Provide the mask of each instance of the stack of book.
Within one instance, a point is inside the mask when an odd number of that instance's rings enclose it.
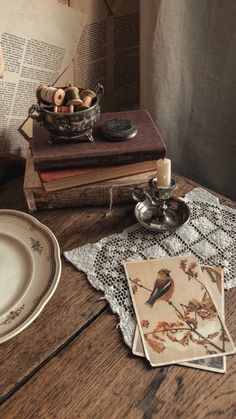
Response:
[[[166,148],[158,130],[147,111],[140,110],[126,112],[102,113],[93,132],[94,142],[57,142],[50,144],[48,130],[34,122],[33,131],[33,137],[27,159],[24,186],[24,191],[30,213],[41,208],[51,208],[71,206],[96,205],[109,203],[112,189],[112,197],[113,203],[129,202],[132,198],[131,190],[134,186],[146,182],[156,169],[156,161],[165,156]],[[109,141],[101,133],[101,127],[108,121],[114,119],[130,120],[138,128],[136,136],[124,141]]]

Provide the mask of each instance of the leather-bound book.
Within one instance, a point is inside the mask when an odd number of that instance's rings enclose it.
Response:
[[[157,128],[147,111],[143,110],[138,110],[134,111],[127,111],[101,114],[93,131],[94,142],[85,141],[71,142],[53,142],[53,144],[49,144],[49,132],[43,127],[34,122],[33,131],[33,138],[31,146],[35,169],[40,171],[58,169],[63,168],[119,165],[159,159],[165,156],[166,149],[165,145]],[[115,119],[130,120],[136,127],[138,132],[134,137],[124,141],[109,140],[104,137],[101,132],[101,128],[105,122]]]
[[[155,175],[156,171],[147,172],[126,177],[122,177],[118,179],[114,179],[87,185],[79,186],[67,189],[46,193],[43,187],[38,174],[34,169],[32,158],[29,152],[27,157],[24,184],[24,192],[30,214],[39,209],[48,209],[68,207],[75,207],[103,205],[111,206],[113,204],[134,203],[132,196],[133,189],[138,186],[143,186],[147,187],[148,180]]]
[[[142,161],[144,162],[132,163],[126,165],[122,165],[99,167],[73,168],[69,169],[65,169],[50,171],[37,171],[43,186],[46,192],[52,192],[58,190],[68,189],[73,187],[86,185],[111,179],[115,179],[119,178],[152,171],[156,170],[156,161]]]

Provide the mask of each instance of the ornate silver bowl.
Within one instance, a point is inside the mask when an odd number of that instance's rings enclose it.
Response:
[[[58,141],[76,141],[86,139],[93,142],[92,130],[96,122],[100,115],[100,107],[99,102],[104,92],[103,85],[97,84],[94,90],[96,95],[90,108],[71,113],[67,113],[53,112],[53,107],[42,103],[32,105],[28,111],[28,116],[35,120],[49,131],[51,139]]]

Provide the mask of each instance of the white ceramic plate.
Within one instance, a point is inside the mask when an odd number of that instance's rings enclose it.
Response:
[[[11,210],[0,210],[0,343],[4,342],[13,337],[23,330],[37,317],[53,294],[57,286],[60,277],[61,269],[60,249],[57,240],[51,231],[44,225],[39,222],[33,217],[23,212]]]

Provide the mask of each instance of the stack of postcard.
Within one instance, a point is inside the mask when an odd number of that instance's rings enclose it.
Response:
[[[224,303],[223,272],[220,267],[200,266],[195,256],[179,256],[166,258],[124,262],[125,270],[134,307],[137,320],[137,325],[133,345],[133,353],[147,358],[153,367],[177,363],[181,363],[186,366],[214,371],[222,373],[226,371],[226,365],[225,356],[235,352],[235,346],[226,327],[224,319]]]

